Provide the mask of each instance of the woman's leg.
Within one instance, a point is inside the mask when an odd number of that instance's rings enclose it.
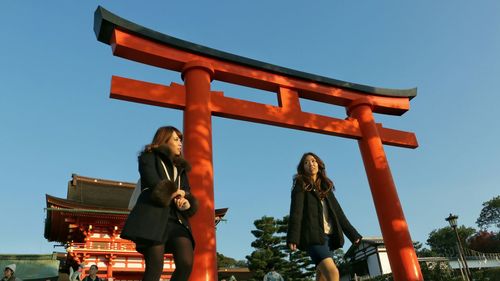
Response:
[[[190,238],[182,236],[172,238],[169,242],[169,246],[172,250],[173,255],[175,264],[175,269],[170,280],[173,281],[186,281],[188,280],[192,270],[193,262],[194,251],[192,242]]]
[[[325,258],[319,263],[317,267],[319,270],[324,280],[331,281],[339,281],[340,277],[339,272],[332,258]]]
[[[148,247],[141,248],[140,251],[143,255],[145,260],[145,265],[146,267],[142,281],[158,281],[160,278],[163,270],[164,258],[164,244],[159,244],[161,245],[156,245]]]

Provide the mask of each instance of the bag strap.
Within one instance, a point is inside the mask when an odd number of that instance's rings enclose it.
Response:
[[[175,182],[175,178],[176,179],[178,175],[177,174],[177,169],[175,165],[173,165],[173,180],[171,179],[165,164],[161,159],[160,161],[163,167],[166,174],[168,180],[173,181]],[[178,186],[177,190],[181,189],[180,188],[180,177],[178,180]]]

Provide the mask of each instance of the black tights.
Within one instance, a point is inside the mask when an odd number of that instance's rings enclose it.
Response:
[[[168,248],[172,250],[175,264],[175,269],[170,280],[173,281],[186,281],[188,280],[192,270],[193,260],[193,246],[191,241],[188,237],[174,237],[168,240]],[[144,248],[140,251],[143,255],[145,260],[146,266],[145,272],[142,281],[157,281],[160,279],[163,268],[163,260],[165,249],[165,245],[162,244]]]

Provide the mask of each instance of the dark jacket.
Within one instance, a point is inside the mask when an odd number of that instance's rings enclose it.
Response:
[[[165,243],[168,229],[168,224],[176,221],[181,223],[191,232],[191,227],[187,219],[197,211],[197,202],[190,192],[190,188],[187,175],[189,168],[188,162],[181,158],[173,158],[171,153],[167,147],[162,146],[150,152],[143,152],[139,157],[139,170],[141,178],[141,185],[142,191],[135,206],[131,211],[126,221],[121,234],[122,238],[141,243],[147,242],[154,243]],[[177,189],[178,183],[180,179],[180,188],[186,192],[185,198],[190,202],[191,208],[185,211],[179,211],[173,202],[166,207],[158,205],[151,198],[152,191],[162,185],[166,185],[170,188],[171,193],[163,195],[168,198]],[[161,163],[163,161],[172,179],[173,173],[173,164],[177,167],[179,176],[175,182],[169,181]]]
[[[305,185],[303,177],[299,176],[294,180],[294,185],[292,190],[290,212],[287,236],[287,243],[295,243],[300,250],[306,250],[307,246],[318,244],[320,245],[324,243],[323,209],[318,192],[314,189],[310,191],[305,191],[304,186]],[[331,220],[332,232],[329,236],[329,247],[332,251],[342,247],[344,243],[343,233],[353,242],[362,237],[349,222],[342,210],[332,191],[327,193],[325,200],[325,204],[328,208],[329,216]]]
[[[17,278],[13,273],[10,278],[3,277],[1,280],[2,281],[23,281],[19,278]]]

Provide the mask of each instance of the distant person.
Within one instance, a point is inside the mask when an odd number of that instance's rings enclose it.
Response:
[[[274,266],[271,266],[268,273],[264,275],[263,281],[284,281],[283,277],[275,270]]]
[[[291,199],[290,213],[287,236],[287,244],[292,251],[299,249],[307,252],[316,266],[317,271],[316,280],[338,281],[340,277],[331,252],[344,246],[344,232],[353,244],[358,244],[362,237],[350,223],[343,212],[341,207],[334,195],[334,184],[327,176],[324,162],[311,151],[303,155],[297,167],[297,173],[294,177]]]
[[[16,277],[15,274],[16,268],[16,264],[9,264],[11,265],[7,265],[4,270],[4,276],[2,279],[2,281],[22,281],[21,279]]]
[[[89,275],[88,275],[81,281],[103,281],[97,275],[98,269],[97,265],[91,265],[89,269]]]
[[[81,274],[84,267],[84,266],[83,262],[82,264],[78,265],[78,267],[76,271],[74,270],[72,266],[70,266],[69,271],[69,277],[70,281],[81,281]]]
[[[121,233],[121,237],[135,242],[137,251],[143,255],[145,260],[145,270],[142,281],[158,281],[162,275],[164,260],[164,253],[172,253],[175,265],[175,269],[171,277],[170,281],[187,281],[192,271],[194,254],[194,240],[188,218],[197,211],[197,201],[191,193],[187,175],[190,168],[189,164],[182,157],[182,133],[174,127],[170,126],[158,128],[151,143],[145,146],[138,158],[138,164],[142,191],[128,217]]]

